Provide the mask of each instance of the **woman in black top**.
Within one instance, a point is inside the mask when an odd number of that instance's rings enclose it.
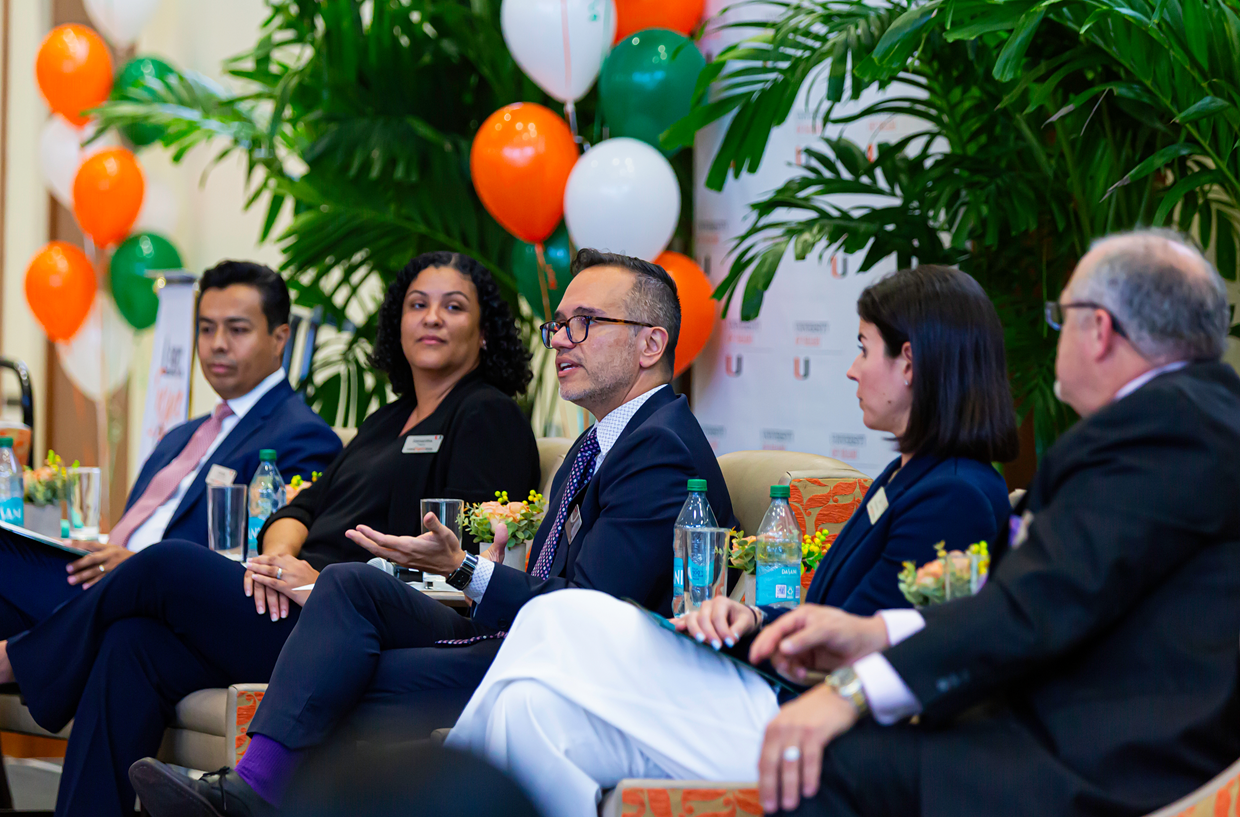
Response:
[[[400,399],[374,412],[324,475],[266,523],[259,537],[263,554],[250,562],[269,584],[264,586],[242,565],[187,541],[165,541],[135,554],[89,592],[76,597],[9,646],[8,657],[34,720],[55,732],[74,720],[58,801],[58,814],[119,817],[132,811],[135,796],[126,774],[136,760],[156,753],[178,701],[196,690],[267,681],[282,647],[297,620],[305,593],[293,589],[313,582],[319,568],[336,561],[367,561],[371,555],[346,540],[344,532],[360,522],[401,534],[419,534],[422,497],[450,497],[473,501],[491,499],[497,489],[522,497],[538,485],[539,465],[534,435],[512,397],[530,381],[529,355],[491,276],[474,259],[451,253],[430,253],[414,259],[391,286],[380,312],[374,366],[387,374]],[[407,446],[437,451],[402,453]]]

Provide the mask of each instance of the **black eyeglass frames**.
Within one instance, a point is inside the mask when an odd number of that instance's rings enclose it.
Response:
[[[545,347],[552,348],[552,339],[562,328],[566,330],[570,343],[577,344],[584,342],[588,336],[590,325],[594,323],[600,323],[626,325],[645,327],[653,327],[653,324],[591,315],[577,315],[563,321],[551,321],[544,323],[540,327],[542,341]]]
[[[1118,335],[1127,339],[1128,337],[1120,322],[1111,311],[1104,306],[1095,302],[1082,301],[1063,303],[1056,301],[1046,301],[1045,306],[1045,320],[1055,330],[1061,330],[1064,320],[1064,311],[1071,308],[1086,308],[1103,310],[1110,316],[1113,329]]]

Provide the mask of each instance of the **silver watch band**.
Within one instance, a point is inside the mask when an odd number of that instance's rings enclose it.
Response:
[[[454,588],[462,591],[469,586],[471,580],[477,566],[479,557],[474,554],[467,553],[459,567],[445,578],[444,581]]]

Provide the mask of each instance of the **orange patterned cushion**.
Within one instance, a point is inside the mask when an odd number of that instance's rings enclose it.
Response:
[[[863,478],[847,479],[828,479],[799,478],[790,481],[790,505],[804,533],[812,534],[823,528],[830,534],[827,541],[832,541],[855,511],[861,507],[862,501],[873,480]]]
[[[236,762],[240,761],[249,745],[248,727],[254,716],[258,705],[264,696],[264,692],[243,691],[239,690],[237,694],[236,725],[236,738],[235,753]]]
[[[1217,791],[1200,799],[1179,813],[1176,817],[1240,817],[1240,776],[1232,778]]]
[[[622,793],[622,817],[759,817],[763,812],[758,800],[756,788],[733,789],[727,788],[673,788],[671,783],[668,788],[626,788]]]

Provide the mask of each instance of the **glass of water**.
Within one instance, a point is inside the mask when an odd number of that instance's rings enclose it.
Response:
[[[100,532],[101,498],[101,469],[97,467],[74,467],[68,469],[68,503],[70,540],[93,541],[98,540]]]
[[[459,542],[462,535],[462,528],[460,522],[460,515],[463,509],[463,500],[444,498],[421,499],[421,518],[425,520],[427,513],[434,513],[441,523],[455,534]],[[434,580],[442,581],[443,577],[435,574],[424,573],[421,577],[429,588]],[[423,534],[429,532],[423,520],[421,528]]]
[[[728,529],[715,527],[687,527],[682,529],[685,539],[685,573],[684,590],[685,612],[697,610],[705,600],[726,594],[726,562]]]
[[[247,489],[245,485],[208,485],[207,489],[208,495],[208,543],[210,549],[236,561],[243,561],[247,558],[248,520],[246,501]]]

